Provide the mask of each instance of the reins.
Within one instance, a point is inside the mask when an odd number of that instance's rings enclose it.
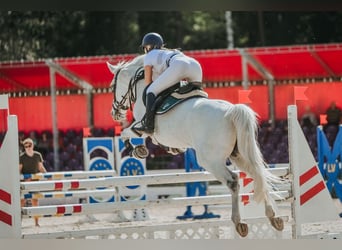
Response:
[[[136,99],[137,87],[137,83],[138,81],[143,79],[144,77],[144,72],[143,67],[139,67],[136,71],[133,77],[130,79],[127,92],[123,95],[121,100],[120,101],[120,102],[117,101],[115,95],[118,77],[119,74],[121,70],[120,68],[117,73],[115,75],[113,89],[114,98],[113,102],[112,107],[115,112],[119,112],[121,110],[127,110],[128,108],[132,110],[132,104],[135,103]],[[128,98],[129,104],[129,106],[124,105],[124,104]]]

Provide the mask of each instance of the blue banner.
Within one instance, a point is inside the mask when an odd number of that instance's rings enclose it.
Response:
[[[340,126],[332,147],[331,147],[329,143],[326,135],[321,126],[317,126],[317,141],[318,165],[321,172],[325,180],[330,193],[334,198],[338,198],[342,203],[342,162],[341,164],[342,158],[342,126]]]

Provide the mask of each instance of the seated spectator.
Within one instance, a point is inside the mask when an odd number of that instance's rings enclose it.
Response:
[[[41,135],[41,139],[38,140],[37,146],[37,150],[44,156],[46,156],[49,151],[52,151],[52,142],[48,137],[47,133],[45,132],[44,131]]]
[[[37,132],[35,131],[31,131],[29,134],[29,138],[33,141],[33,145],[36,147],[38,143]]]
[[[341,120],[342,112],[340,108],[336,106],[336,102],[334,100],[329,107],[326,112],[327,118],[327,125],[339,125]]]
[[[19,132],[18,136],[19,144],[19,155],[25,151],[24,148],[23,142],[25,138],[25,133],[23,132]]]
[[[327,124],[324,125],[323,130],[326,135],[329,127],[337,127],[333,130],[336,131],[331,137],[333,138],[331,139],[333,142],[338,132],[338,126],[339,126],[342,114],[342,110],[338,107],[337,106],[335,101],[332,101],[328,109],[326,111],[326,116]]]
[[[316,127],[318,125],[318,121],[316,116],[311,110],[310,106],[306,106],[305,109],[305,111],[302,116],[300,120],[300,123],[302,127]]]

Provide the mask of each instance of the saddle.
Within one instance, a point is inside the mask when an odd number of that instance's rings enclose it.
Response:
[[[180,82],[167,89],[160,93],[156,98],[153,109],[156,115],[161,115],[166,113],[171,110],[179,104],[189,99],[197,97],[204,98],[208,98],[208,94],[204,91],[201,85],[201,82],[190,82],[184,85]],[[169,153],[173,155],[178,155],[176,154],[184,153],[186,149],[168,147],[159,143],[152,138],[154,144],[158,145],[164,149]],[[144,104],[146,105],[145,100],[146,102],[146,92],[148,86],[144,89],[143,96]]]
[[[184,101],[195,97],[208,98],[208,95],[203,89],[200,82],[190,82],[184,85],[180,82],[167,89],[160,93],[156,98],[153,109],[156,115],[160,115],[166,113]],[[148,86],[144,89],[143,99],[145,103],[145,97]]]

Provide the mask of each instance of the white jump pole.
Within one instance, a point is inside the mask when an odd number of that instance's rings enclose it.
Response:
[[[26,207],[22,208],[23,213],[23,217],[32,216],[56,216],[78,214],[88,214],[107,213],[111,211],[129,210],[136,209],[140,209],[154,207],[161,207],[159,208],[168,207],[183,207],[188,205],[195,206],[203,205],[208,204],[214,205],[231,204],[231,195],[212,195],[208,196],[186,197],[176,197],[167,199],[151,200],[130,200],[123,202],[98,203],[90,204],[74,204],[58,205],[54,205],[35,207]],[[271,196],[275,197],[275,195],[287,196],[289,191],[279,191],[277,192],[271,192]],[[248,196],[252,197],[255,194],[251,193],[247,193],[245,194],[238,194],[241,200]]]
[[[101,177],[93,179],[70,179],[60,180],[58,177],[58,180],[42,180],[38,182],[23,182],[19,185],[22,191],[30,191],[53,190],[63,190],[81,188],[114,187],[122,187],[130,185],[144,185],[169,184],[190,182],[207,181],[216,181],[217,179],[211,173],[206,171],[200,172],[193,172],[189,173],[185,172],[179,172],[172,174],[163,173],[157,174],[146,175],[124,176],[115,176]],[[288,168],[279,168],[271,172],[279,176],[283,175],[288,174]],[[44,174],[36,174],[37,178],[43,179]],[[85,172],[83,176],[88,176]],[[233,172],[239,173],[235,171]]]
[[[197,182],[199,178],[204,181],[215,181],[216,179],[213,175],[208,172],[200,172],[196,173],[180,173],[172,175],[166,174],[145,175],[127,176],[120,176],[101,178],[92,179],[68,180],[50,181],[28,182],[22,182],[20,185],[21,190],[29,191],[52,190],[60,190],[75,189],[86,188],[109,187],[124,187],[129,185],[133,185],[164,184],[168,184],[190,182]]]
[[[9,114],[9,108],[8,95],[0,95],[0,109],[7,110],[5,117],[7,124],[7,131],[0,149],[0,222],[0,238],[21,238],[21,214],[20,203],[19,160],[18,137],[18,127],[17,116]]]

